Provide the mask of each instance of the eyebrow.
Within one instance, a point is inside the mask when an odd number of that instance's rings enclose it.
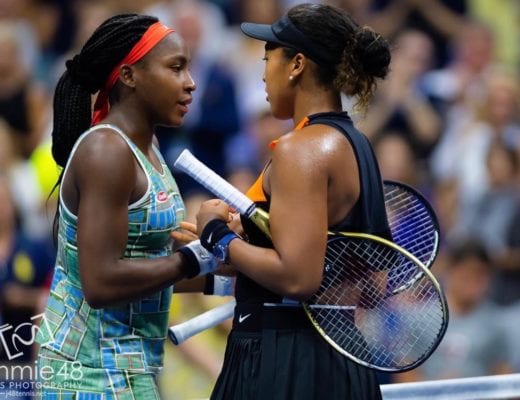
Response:
[[[168,55],[167,57],[168,61],[172,62],[174,61],[179,62],[185,64],[185,63],[189,63],[191,61],[184,55],[179,54],[175,55]]]

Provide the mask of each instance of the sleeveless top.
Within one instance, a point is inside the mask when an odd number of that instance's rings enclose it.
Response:
[[[346,112],[329,112],[314,114],[305,118],[293,129],[297,131],[308,125],[315,124],[323,124],[333,127],[343,134],[353,147],[358,166],[361,191],[358,200],[350,212],[337,224],[328,229],[332,231],[359,232],[369,233],[391,239],[390,229],[385,211],[383,186],[378,164],[371,145],[366,136],[357,130]],[[235,292],[237,302],[272,303],[293,302],[266,289],[244,275],[239,273],[237,277]],[[247,195],[259,208],[269,211],[270,199],[263,189],[263,179],[264,173],[270,162],[269,160],[262,173],[248,191]],[[241,218],[245,234],[251,244],[268,248],[273,247],[271,242],[252,222],[245,218]],[[270,145],[271,149],[275,146],[277,141],[273,141]]]
[[[163,344],[167,333],[169,309],[173,290],[170,286],[145,298],[121,305],[94,310],[86,302],[80,281],[77,242],[77,217],[70,212],[60,195],[57,259],[49,297],[42,324],[39,330],[38,341],[46,349],[67,360],[78,361],[84,366],[94,368],[129,370],[138,373],[157,373],[163,365]],[[133,259],[162,257],[171,254],[172,246],[170,232],[178,227],[185,216],[185,208],[176,183],[158,149],[154,147],[154,151],[161,162],[162,173],[158,172],[134,143],[120,130],[115,126],[103,124],[92,128],[81,136],[76,143],[69,158],[69,163],[82,140],[90,133],[100,128],[110,128],[122,137],[132,150],[148,181],[148,189],[141,199],[128,206],[128,240],[123,257]]]

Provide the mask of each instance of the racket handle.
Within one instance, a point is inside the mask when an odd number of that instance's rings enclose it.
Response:
[[[175,161],[174,166],[190,176],[207,189],[227,203],[231,205],[240,213],[249,217],[255,207],[253,201],[208,167],[195,157],[189,150],[184,149]]]
[[[224,201],[234,207],[237,211],[253,221],[268,238],[271,238],[268,213],[256,206],[253,201],[195,157],[188,149],[183,150],[174,163],[175,167],[189,175],[207,189]]]
[[[168,335],[172,342],[177,346],[189,338],[205,330],[213,327],[225,321],[233,316],[236,303],[234,299],[229,302],[205,312],[189,320],[179,324],[171,326],[168,331]]]

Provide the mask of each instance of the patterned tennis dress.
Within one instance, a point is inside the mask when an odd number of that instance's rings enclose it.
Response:
[[[173,287],[168,287],[150,296],[127,304],[101,309],[92,309],[86,301],[81,285],[79,273],[77,241],[77,217],[71,213],[60,198],[60,211],[57,259],[50,294],[38,337],[41,348],[38,360],[39,380],[43,387],[42,398],[46,400],[57,399],[85,400],[140,399],[160,399],[155,379],[163,364],[163,346],[168,326],[168,315]],[[176,183],[158,150],[154,150],[161,161],[162,173],[156,170],[144,155],[128,137],[116,127],[109,125],[97,125],[81,136],[72,151],[71,159],[82,138],[99,128],[110,128],[125,139],[148,178],[148,189],[144,196],[128,207],[128,239],[124,257],[134,259],[162,257],[171,254],[171,233],[185,217],[185,208]]]

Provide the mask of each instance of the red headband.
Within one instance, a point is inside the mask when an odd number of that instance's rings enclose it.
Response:
[[[168,34],[175,31],[172,29],[167,27],[160,22],[156,22],[149,27],[138,42],[134,46],[121,62],[116,65],[110,74],[104,86],[99,92],[94,106],[94,110],[92,120],[92,125],[95,125],[105,118],[108,113],[109,107],[109,94],[119,77],[120,69],[122,65],[133,65],[141,59],[153,48]]]

